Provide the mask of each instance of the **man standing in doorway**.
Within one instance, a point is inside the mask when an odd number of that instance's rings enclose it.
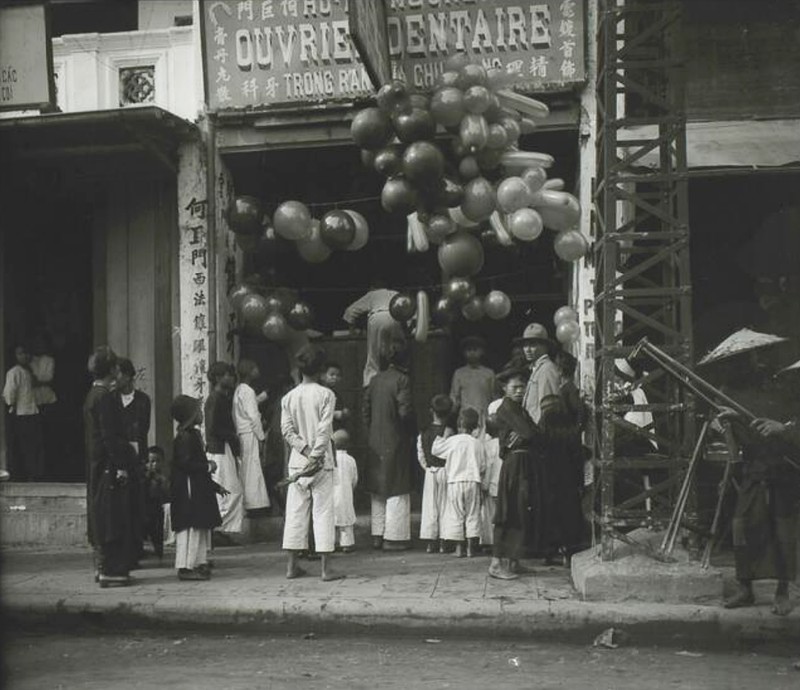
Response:
[[[30,369],[31,355],[29,349],[21,344],[15,348],[16,365],[8,371],[3,392],[3,396],[9,412],[11,447],[11,478],[16,481],[40,481],[44,476],[44,462],[40,414],[34,398],[34,380]]]
[[[554,396],[558,399],[560,388],[560,374],[558,368],[549,355],[551,343],[547,329],[539,323],[531,323],[525,329],[521,340],[526,360],[531,368],[531,371],[523,401],[523,406],[536,424],[540,424],[543,411],[543,403],[548,396]]]

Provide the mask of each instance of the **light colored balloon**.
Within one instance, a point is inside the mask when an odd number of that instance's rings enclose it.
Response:
[[[470,219],[477,222],[488,219],[491,214],[495,209],[496,205],[496,194],[493,186],[484,177],[478,177],[468,182],[464,187],[464,199],[461,205],[461,209],[465,216]]]
[[[501,181],[497,189],[497,205],[501,211],[510,214],[515,212],[528,206],[532,201],[533,196],[524,180],[520,177],[508,177]]]
[[[511,300],[507,294],[498,290],[493,290],[488,293],[484,299],[484,309],[485,313],[489,318],[497,320],[505,318],[510,314],[512,306]]]
[[[565,321],[556,326],[556,339],[563,344],[570,344],[576,342],[580,336],[580,327],[578,323],[574,321]]]
[[[572,306],[562,306],[554,313],[554,324],[557,326],[564,322],[570,321],[577,322],[579,317],[577,312]]]
[[[547,173],[542,167],[532,167],[524,170],[520,177],[524,180],[532,194],[538,192],[547,183]]]
[[[273,225],[278,235],[292,241],[305,240],[311,238],[312,228],[312,220],[310,212],[307,206],[301,202],[297,201],[286,201],[278,207],[273,218]]]
[[[480,224],[470,219],[465,216],[460,207],[448,208],[448,213],[457,226],[468,228],[476,227]]]
[[[489,218],[491,228],[495,233],[500,244],[504,246],[511,246],[514,244],[512,236],[503,221],[498,211],[494,211]]]
[[[354,223],[356,228],[356,232],[355,237],[351,243],[346,249],[346,251],[357,251],[361,249],[367,244],[369,237],[369,231],[367,221],[361,213],[353,210],[344,210],[350,216]]]
[[[543,230],[543,224],[542,219],[536,210],[528,208],[520,208],[508,217],[508,228],[511,234],[519,240],[528,242],[537,239],[541,234]]]
[[[555,236],[554,243],[554,248],[555,252],[562,260],[569,261],[576,261],[583,257],[588,251],[589,247],[589,242],[580,232],[573,230],[568,230]]]

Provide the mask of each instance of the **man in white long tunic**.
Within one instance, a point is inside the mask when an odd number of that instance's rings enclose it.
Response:
[[[270,503],[261,467],[259,447],[265,438],[256,393],[252,386],[260,374],[257,364],[251,360],[241,359],[238,366],[240,382],[235,391],[233,401],[233,416],[241,447],[241,460],[240,475],[244,496],[244,508],[249,511],[269,507]]]

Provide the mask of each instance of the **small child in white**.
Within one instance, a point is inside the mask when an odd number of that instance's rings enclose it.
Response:
[[[334,512],[336,531],[336,545],[345,553],[353,552],[355,543],[354,528],[356,520],[353,497],[353,493],[358,481],[358,473],[356,461],[348,452],[350,439],[348,433],[343,429],[339,429],[333,433],[332,439],[336,453],[336,463],[333,474],[334,480]]]
[[[494,520],[496,509],[499,476],[502,463],[495,421],[495,413],[502,402],[502,398],[492,402],[488,405],[484,442],[486,457],[486,471],[483,482],[481,531],[480,542],[483,547],[491,547],[494,542]]]
[[[480,417],[477,411],[471,408],[465,408],[460,413],[458,419],[458,433],[448,437],[438,437],[433,441],[432,450],[433,454],[446,460],[445,471],[447,479],[447,499],[443,523],[443,535],[445,539],[457,542],[455,555],[460,558],[465,556],[464,541],[466,537],[466,556],[471,557],[475,555],[474,541],[479,538],[481,531],[481,486],[486,470],[486,460],[483,442],[478,439]]]
[[[433,397],[430,406],[433,422],[417,437],[417,459],[425,473],[423,489],[420,531],[420,538],[427,541],[427,553],[445,552],[442,524],[446,503],[447,480],[444,469],[445,461],[441,458],[434,456],[431,450],[434,439],[438,436],[450,435],[452,431],[445,435],[448,420],[452,411],[453,405],[452,401],[448,396],[439,394]]]

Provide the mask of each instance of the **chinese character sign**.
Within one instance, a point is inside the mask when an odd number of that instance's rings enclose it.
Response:
[[[212,110],[254,108],[278,104],[347,100],[371,93],[373,88],[349,33],[347,0],[254,0],[250,2],[203,0],[202,26],[208,103]],[[505,0],[386,0],[388,41],[393,74],[421,91],[432,87],[448,56],[463,51],[489,68],[493,66],[517,70],[525,77],[521,89],[528,91],[568,89],[584,80],[584,8],[582,0],[544,0],[524,3]]]

